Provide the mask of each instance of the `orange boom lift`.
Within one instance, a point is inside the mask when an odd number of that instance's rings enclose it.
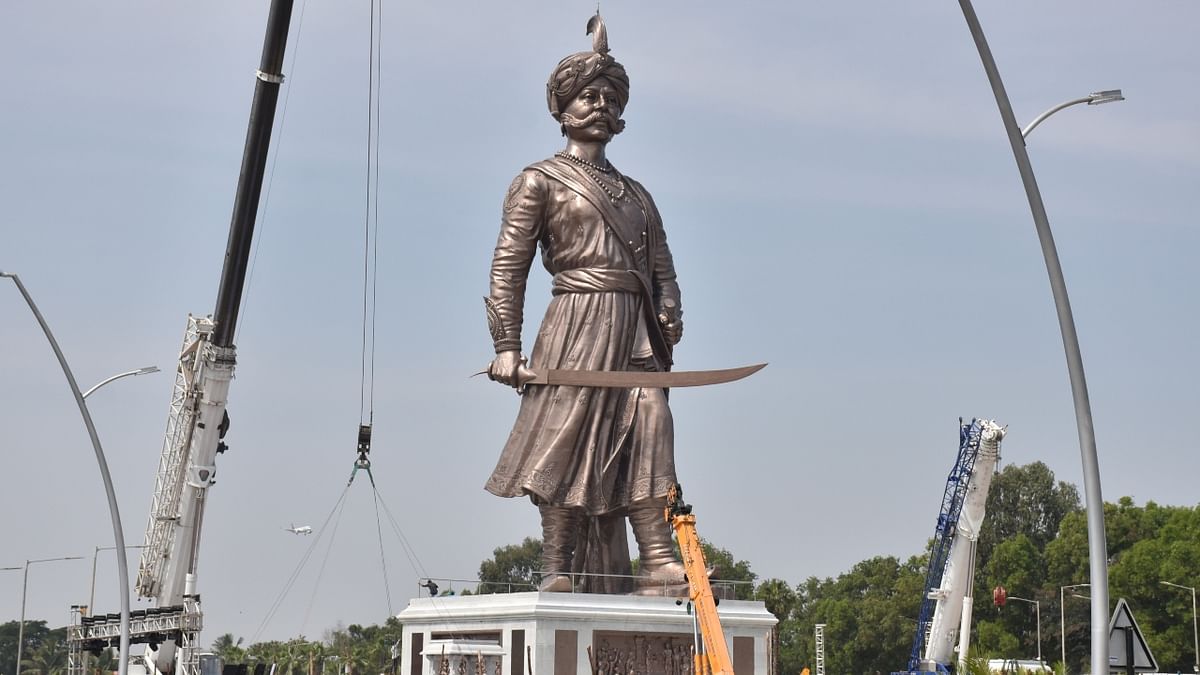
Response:
[[[717,611],[717,604],[710,585],[702,548],[695,528],[696,518],[692,513],[692,506],[683,502],[681,485],[677,484],[668,493],[665,517],[675,531],[689,587],[689,595],[703,639],[702,646],[694,655],[694,674],[699,675],[733,675],[734,671]]]

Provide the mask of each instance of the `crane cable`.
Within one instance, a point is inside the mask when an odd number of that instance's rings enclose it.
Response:
[[[393,611],[379,511],[379,497],[368,457],[373,426],[375,378],[377,283],[378,272],[379,190],[379,168],[380,92],[382,37],[382,7],[377,0],[371,0],[368,51],[367,136],[365,183],[362,324],[360,367],[360,410],[358,444],[359,456],[350,480],[360,468],[365,468],[371,483],[375,501],[376,530],[379,548],[382,575],[389,617]]]
[[[345,501],[343,501],[333,525],[333,529],[330,536],[322,562],[317,575],[301,627],[301,633],[303,634],[308,622],[327,563],[335,541],[342,514],[344,513]]]
[[[427,579],[431,578],[424,567],[414,549],[401,529],[395,517],[382,498],[377,492],[377,498],[380,504],[382,505],[394,532],[401,543],[403,550],[413,570],[418,576]]]
[[[371,0],[370,23],[367,111],[367,129],[365,187],[362,322],[360,370],[360,425],[372,426],[373,420],[375,371],[376,305],[377,293],[378,248],[377,244],[378,228],[380,89],[382,26],[382,8],[377,6],[377,0]]]
[[[389,616],[394,615],[390,589],[390,585],[387,572],[387,566],[379,513],[380,499],[379,493],[372,478],[372,486],[373,490],[376,521],[376,528],[380,554],[380,558],[384,584],[385,594],[387,602]]]
[[[283,587],[251,637],[251,643],[256,642],[279,609],[309,559],[324,535],[327,525],[344,504],[350,485],[348,482],[334,506],[324,520],[315,537],[286,581]]]

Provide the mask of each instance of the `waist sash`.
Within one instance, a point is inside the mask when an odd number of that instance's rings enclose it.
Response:
[[[560,272],[553,277],[552,293],[557,296],[566,293],[582,293],[611,291],[641,294],[648,286],[642,273],[632,270],[597,268],[578,268]]]
[[[671,346],[665,341],[658,324],[649,281],[644,273],[634,270],[626,270],[602,268],[578,268],[560,272],[554,275],[552,285],[552,294],[600,292],[622,292],[639,294],[641,298],[643,326],[660,370],[669,370],[673,362]]]

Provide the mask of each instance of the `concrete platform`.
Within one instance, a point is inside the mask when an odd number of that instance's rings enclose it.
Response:
[[[403,675],[592,675],[594,660],[597,675],[692,675],[693,617],[687,610],[687,601],[677,605],[674,598],[622,595],[522,592],[524,593],[416,598],[397,617],[403,625]],[[774,675],[775,619],[760,601],[721,600],[718,611],[737,675]]]

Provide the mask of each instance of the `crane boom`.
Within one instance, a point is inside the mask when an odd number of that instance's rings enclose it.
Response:
[[[1007,430],[992,421],[973,419],[970,424],[960,424],[960,448],[956,462],[948,477],[930,554],[925,589],[907,673],[947,672],[957,640],[960,661],[967,657],[972,602],[971,590],[974,580],[975,547],[984,518],[988,492],[999,458],[999,444]]]
[[[208,490],[215,482],[215,457],[226,449],[222,440],[228,428],[227,397],[236,362],[235,328],[251,250],[252,239],[270,143],[293,4],[293,0],[272,0],[252,105],[216,305],[212,318],[189,317],[176,373],[176,378],[136,585],[139,596],[152,598],[159,608],[190,604],[196,619],[191,625],[200,630],[199,599],[195,586],[200,537]],[[160,673],[174,671],[176,638],[150,641],[152,650],[158,645],[154,666]],[[180,659],[188,670],[193,655],[186,654]],[[183,638],[185,650],[194,640]]]
[[[665,516],[676,534],[689,586],[689,595],[703,639],[703,650],[697,650],[695,656],[694,673],[710,673],[714,675],[733,675],[733,667],[721,626],[714,596],[710,585],[702,548],[695,526],[697,518],[691,513],[692,507],[682,501],[682,487],[676,484],[668,494]]]
[[[979,432],[978,450],[948,556],[940,587],[929,594],[938,600],[930,624],[923,666],[933,671],[936,664],[947,664],[951,660],[956,639],[961,640],[959,661],[966,659],[969,643],[969,631],[976,545],[984,518],[987,497],[999,457],[999,443],[1005,433],[1005,429],[990,421],[978,422]]]

